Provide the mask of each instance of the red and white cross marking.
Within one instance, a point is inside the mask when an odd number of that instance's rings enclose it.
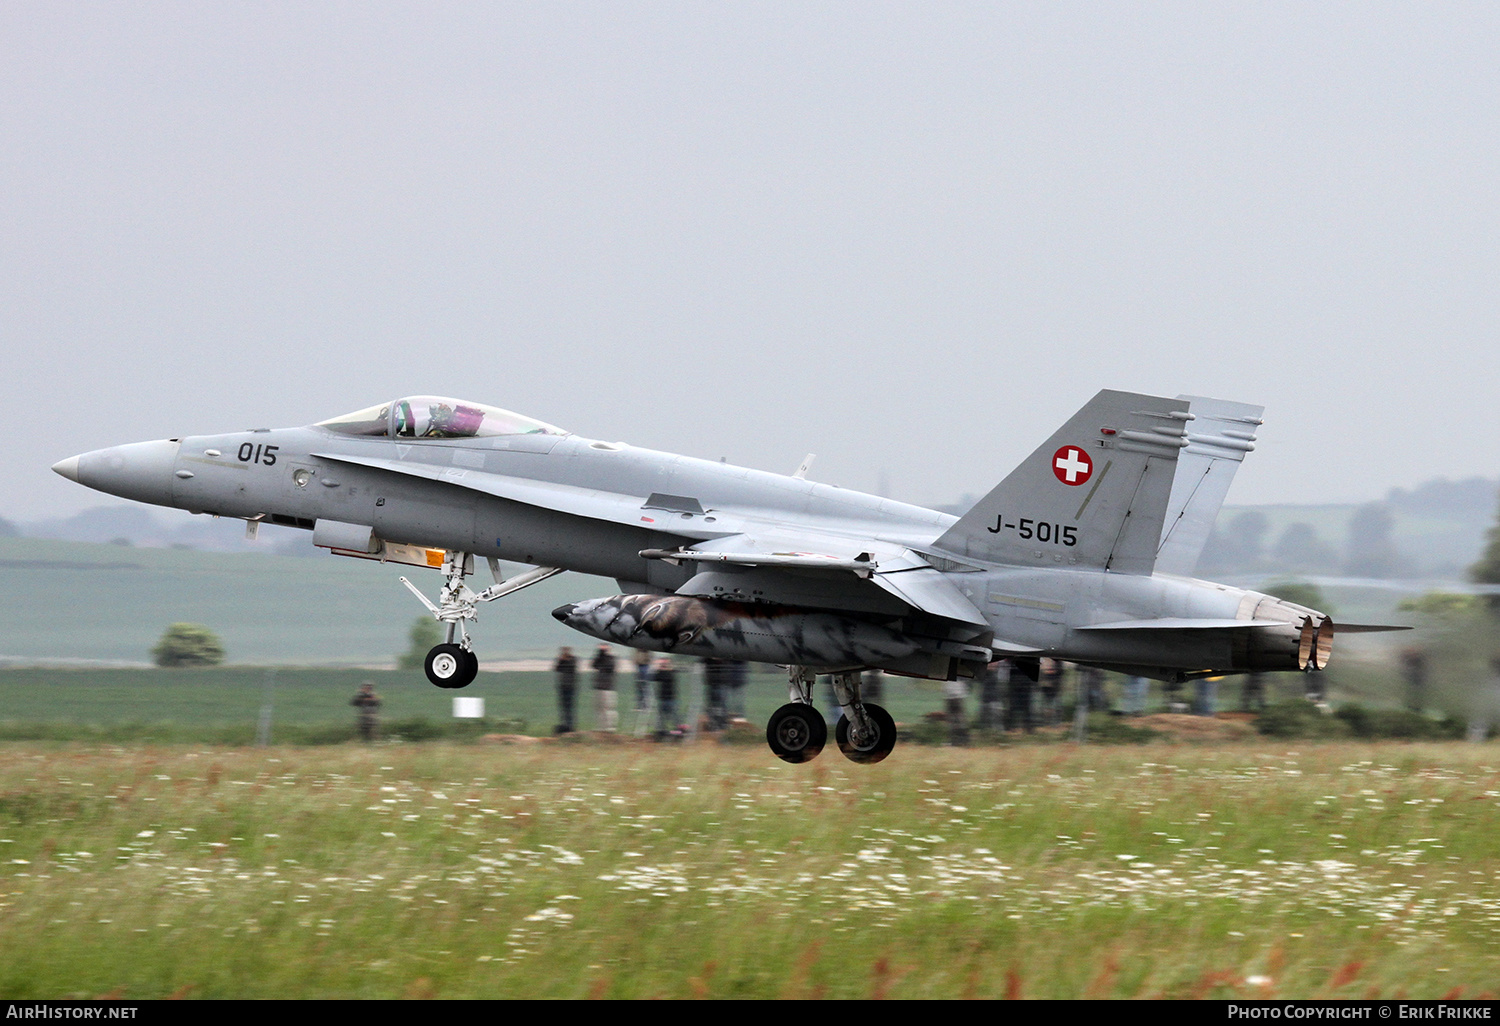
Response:
[[[1070,486],[1078,486],[1089,480],[1093,469],[1092,462],[1086,451],[1076,446],[1067,445],[1057,450],[1053,458],[1053,471],[1058,480]]]

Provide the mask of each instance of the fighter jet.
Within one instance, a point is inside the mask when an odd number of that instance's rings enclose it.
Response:
[[[426,658],[426,676],[439,687],[463,688],[479,670],[470,632],[478,607],[566,570],[616,579],[620,593],[563,605],[553,617],[593,638],[650,651],[785,665],[790,699],[768,721],[767,744],[783,761],[807,762],[827,744],[826,722],[811,703],[816,675],[829,674],[842,712],[834,733],[841,752],[855,762],[878,763],[896,744],[896,725],[884,708],[861,700],[860,675],[866,668],[935,681],[972,677],[1001,657],[1034,679],[1044,656],[1169,681],[1248,671],[1315,671],[1327,666],[1335,632],[1381,627],[1339,627],[1327,614],[1267,595],[1190,577],[1239,462],[1253,449],[1261,407],[1195,397],[1168,398],[1102,390],[961,518],[809,480],[805,464],[790,476],[587,438],[506,410],[438,396],[412,396],[299,428],[265,429],[126,444],[63,459],[52,469],[74,482],[132,500],[245,520],[251,537],[263,522],[311,530],[314,543],[338,554],[440,569],[443,581],[436,602],[400,578],[447,631]],[[495,584],[476,592],[467,585],[478,557],[487,559]],[[534,567],[506,580],[499,560]]]

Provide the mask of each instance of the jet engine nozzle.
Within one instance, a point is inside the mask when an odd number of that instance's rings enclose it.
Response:
[[[1251,631],[1244,659],[1246,669],[1273,671],[1312,671],[1325,669],[1330,659],[1335,626],[1331,617],[1315,610],[1269,596],[1260,601],[1253,613],[1255,618],[1285,621],[1283,626],[1257,628]]]
[[[1326,616],[1316,622],[1313,616],[1304,617],[1299,631],[1298,670],[1320,670],[1325,668],[1331,653],[1332,639],[1334,632],[1334,624],[1331,618]]]

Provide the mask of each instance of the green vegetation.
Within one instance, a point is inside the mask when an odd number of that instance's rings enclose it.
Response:
[[[1500,514],[1497,514],[1497,522],[1487,533],[1486,544],[1479,560],[1470,567],[1469,574],[1471,580],[1480,584],[1500,585]],[[1500,594],[1488,596],[1487,603],[1492,612],[1500,613]]]
[[[510,746],[429,744],[256,749],[0,744],[0,897],[7,937],[0,990],[8,998],[618,997],[1160,997],[1493,998],[1500,947],[1500,773],[1489,746],[1331,743],[1298,750],[1270,740],[1231,748],[1050,747],[912,750],[874,767],[831,759],[791,768],[752,748],[702,744],[620,747],[539,741]]]
[[[421,616],[414,620],[408,634],[408,650],[397,658],[397,668],[403,670],[422,670],[426,656],[429,651],[444,640],[444,629],[432,616]]]
[[[1307,702],[1285,702],[1270,706],[1255,719],[1255,728],[1263,735],[1280,738],[1325,739],[1352,738],[1398,740],[1457,740],[1465,736],[1465,722],[1453,717],[1433,718],[1404,709],[1372,709],[1357,703],[1345,703],[1336,710],[1325,711]]]
[[[215,666],[222,664],[225,658],[224,648],[218,637],[204,625],[189,623],[175,623],[168,626],[158,643],[152,650],[153,661],[157,666],[167,668]]]
[[[1397,607],[1399,611],[1413,613],[1439,623],[1448,622],[1456,618],[1466,617],[1477,611],[1480,602],[1478,596],[1441,591],[1431,591],[1418,596],[1403,600]]]
[[[1316,584],[1292,580],[1285,580],[1269,584],[1262,589],[1265,593],[1302,606],[1319,611],[1331,616],[1335,615],[1335,611],[1320,588]]]
[[[550,736],[558,717],[554,676],[549,670],[484,673],[459,695],[484,699],[486,716],[475,721],[452,718],[454,693],[430,686],[421,671],[224,666],[157,669],[92,669],[0,668],[0,740],[251,744],[269,704],[270,741],[279,744],[338,744],[354,737],[355,713],[349,702],[363,681],[372,681],[381,700],[382,738],[469,740],[494,733]],[[1392,668],[1354,663],[1336,666],[1325,674],[1336,707],[1361,709],[1332,718],[1300,698],[1303,676],[1287,673],[1268,677],[1269,708],[1256,723],[1257,729],[1273,737],[1330,738],[1371,737],[1442,739],[1454,736],[1474,711],[1475,694],[1468,696],[1469,706],[1441,715],[1436,700],[1423,715],[1386,716],[1399,704],[1401,684]],[[901,725],[903,744],[947,745],[949,738],[940,683],[887,677],[882,702]],[[744,698],[749,727],[725,741],[763,745],[762,726],[773,710],[787,700],[783,674],[770,666],[752,670]],[[1132,744],[1162,739],[1152,724],[1096,711],[1090,714],[1087,737],[1094,744]],[[1058,727],[1029,734],[970,730],[971,745],[1057,744],[1070,738],[1072,720],[1072,684],[1065,690]],[[620,730],[628,736],[649,726],[636,717],[633,677],[620,677]],[[1228,678],[1219,688],[1219,709],[1229,711],[1240,707],[1239,678]],[[701,684],[686,684],[678,700],[682,719],[701,706]],[[577,714],[584,730],[592,727],[593,710],[587,685],[578,691]],[[1446,667],[1440,651],[1432,658],[1440,673],[1428,697],[1438,700],[1456,688],[1440,678]],[[834,707],[823,683],[815,694],[821,710]],[[1153,685],[1153,709],[1162,709],[1163,692]],[[977,696],[967,704],[970,716],[977,715]]]

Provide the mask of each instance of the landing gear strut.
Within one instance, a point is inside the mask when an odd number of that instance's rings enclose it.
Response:
[[[860,698],[860,675],[856,672],[833,674],[832,685],[844,713],[835,727],[835,738],[842,753],[853,762],[871,764],[880,762],[893,750],[897,737],[897,730],[893,719],[882,706],[862,702]]]
[[[424,671],[430,682],[444,689],[464,688],[476,678],[480,666],[464,621],[477,621],[477,604],[506,596],[561,572],[561,568],[536,567],[507,581],[501,575],[498,561],[492,557],[487,560],[496,584],[476,594],[464,584],[464,577],[474,572],[473,554],[460,552],[447,552],[442,565],[444,580],[437,605],[432,602],[404,576],[399,579],[446,629],[446,641],[430,649],[424,662]]]
[[[864,710],[870,725],[863,734],[856,734],[849,718],[841,716],[835,728],[836,741],[842,753],[853,762],[872,764],[882,761],[893,750],[897,733],[894,721],[887,711],[878,705],[866,704]]]

